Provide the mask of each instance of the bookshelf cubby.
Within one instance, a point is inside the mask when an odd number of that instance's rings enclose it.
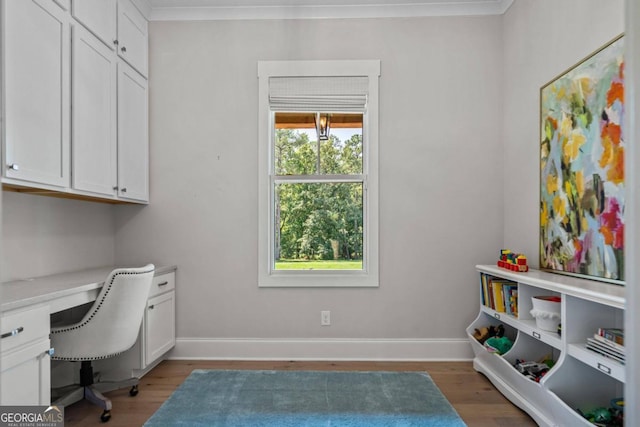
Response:
[[[576,426],[593,426],[577,411],[598,407],[609,407],[612,399],[622,397],[624,389],[624,364],[587,349],[587,338],[592,337],[599,328],[624,328],[624,287],[599,281],[535,270],[524,273],[514,272],[491,265],[478,265],[480,305],[479,314],[466,331],[474,353],[474,368],[485,375],[502,394],[527,413],[541,426],[571,425]],[[530,312],[532,308],[532,297],[542,295],[557,296],[561,297],[560,312],[561,331],[549,331],[540,329]],[[511,349],[502,355],[491,353],[473,337],[474,329],[491,326],[505,325],[505,335],[513,341]],[[487,300],[486,281],[491,280],[514,282],[517,287],[516,309],[504,307],[509,298],[501,305]],[[515,366],[517,359],[536,362],[550,358],[555,364],[537,383],[520,373]],[[513,288],[506,287],[507,291],[513,295]]]

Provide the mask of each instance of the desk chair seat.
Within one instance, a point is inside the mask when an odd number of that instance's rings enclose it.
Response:
[[[76,362],[81,362],[80,383],[52,404],[66,406],[84,398],[103,408],[102,421],[109,421],[111,414],[111,401],[103,395],[94,384],[94,377],[91,361],[113,357],[129,349],[135,344],[143,317],[154,273],[154,264],[149,264],[140,268],[123,268],[113,270],[108,276],[96,300],[81,320],[74,324],[51,328],[51,342],[56,354],[51,359]],[[138,378],[131,378],[122,382],[114,383],[109,387],[101,387],[103,392],[132,385],[131,395],[137,394]]]

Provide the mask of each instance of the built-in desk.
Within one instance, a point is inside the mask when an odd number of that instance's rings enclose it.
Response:
[[[51,365],[50,356],[56,350],[49,347],[50,315],[89,303],[96,299],[109,273],[116,267],[103,267],[1,283],[2,301],[0,305],[1,322],[0,359],[1,374],[0,381],[0,405],[50,405]],[[132,349],[113,359],[105,360],[103,367],[113,375],[142,376],[163,359],[166,354],[175,344],[175,266],[156,268],[138,340]]]
[[[0,312],[4,312],[38,304],[48,304],[50,314],[90,302],[95,300],[108,274],[116,267],[110,266],[32,278],[16,280],[2,283]],[[156,267],[155,276],[176,271],[175,265],[168,267]]]

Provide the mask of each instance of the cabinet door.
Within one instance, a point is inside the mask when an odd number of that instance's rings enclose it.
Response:
[[[148,201],[149,188],[148,155],[148,108],[147,81],[130,67],[119,61],[118,66],[118,192],[119,198],[141,201]]]
[[[117,38],[116,29],[116,0],[73,0],[72,7],[72,13],[73,17],[112,49],[115,48],[115,43]]]
[[[161,356],[175,345],[175,292],[171,291],[153,298],[149,299],[145,316],[145,329],[144,334],[145,346],[145,367]]]
[[[15,351],[3,353],[0,362],[2,371],[0,377],[0,405],[50,405],[50,358],[47,352],[50,344],[47,338],[32,345],[21,347]]]
[[[68,18],[64,11],[53,2],[45,0],[4,1],[3,25],[4,31],[4,72],[5,106],[4,177],[56,186],[69,187],[69,117],[70,113],[69,66],[70,39]]]
[[[69,10],[70,6],[70,0],[54,0],[56,4],[57,4],[62,8],[65,10]]]
[[[72,101],[73,105],[72,118],[72,171],[72,183],[74,189],[113,196],[117,185],[116,95],[116,58],[113,52],[80,25],[75,25],[73,29],[72,72]]]
[[[142,74],[147,77],[148,47],[148,23],[144,17],[130,0],[118,0],[117,28],[118,38],[118,54],[125,60]]]

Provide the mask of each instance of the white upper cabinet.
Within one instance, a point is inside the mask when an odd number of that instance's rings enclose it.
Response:
[[[143,75],[147,77],[148,37],[148,24],[145,18],[130,0],[73,0],[72,7],[72,16],[83,25],[109,47],[117,50],[119,56],[127,62]]]
[[[75,25],[72,30],[73,35],[72,62],[72,145],[72,187],[77,190],[91,192],[100,195],[115,196],[117,183],[116,108],[116,58],[112,51],[80,25]]]
[[[70,8],[70,1],[72,0],[54,0],[59,6],[65,10],[69,10]]]
[[[2,182],[5,187],[28,187],[55,193],[64,193],[114,202],[147,203],[149,194],[148,151],[147,21],[130,0],[0,0],[2,12],[0,41],[3,52],[0,87],[4,89],[0,99],[2,151]]]
[[[72,7],[72,16],[94,34],[108,46],[113,49],[116,49],[117,37],[117,31],[116,22],[117,24],[116,0],[73,0]]]
[[[148,202],[148,146],[147,81],[138,73],[147,74],[147,21],[129,0],[73,0],[72,15],[82,25],[74,24],[72,57],[73,111],[72,123],[73,131],[73,189],[129,201]],[[137,72],[124,62],[134,67]]]
[[[148,160],[149,156],[148,141],[148,84],[146,80],[125,63],[120,62],[118,66],[118,196],[122,199],[129,199],[135,201],[148,201],[149,189],[149,173]]]
[[[59,187],[69,186],[69,173],[70,55],[70,38],[67,14],[57,5],[50,0],[4,1],[2,18],[4,51],[3,69],[4,79],[4,149],[3,176],[10,179]]]
[[[117,36],[118,43],[117,47],[119,56],[126,61],[144,76],[148,76],[148,24],[146,20],[130,0],[118,0],[117,15]]]

